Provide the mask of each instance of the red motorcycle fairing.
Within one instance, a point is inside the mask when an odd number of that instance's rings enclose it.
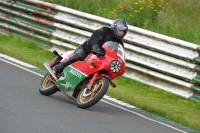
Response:
[[[102,46],[105,48],[106,52],[105,56],[101,57],[99,57],[93,54],[88,55],[84,61],[77,61],[71,64],[71,66],[75,68],[83,73],[88,76],[100,71],[104,71],[109,77],[110,80],[113,80],[115,77],[120,76],[125,72],[125,64],[121,57],[116,54],[120,53],[120,50],[116,51],[118,52],[116,53],[110,48],[106,45]],[[73,51],[69,51],[64,54],[63,55],[63,59],[60,61],[62,62],[66,61],[69,57],[73,55]],[[114,62],[119,63],[114,65],[113,67],[117,69],[117,67],[120,67],[118,72],[117,70],[116,72],[111,70],[111,63]]]

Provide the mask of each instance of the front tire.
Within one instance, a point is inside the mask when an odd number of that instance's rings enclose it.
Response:
[[[101,77],[100,79],[96,80],[92,86],[91,90],[88,90],[87,87],[86,87],[80,91],[80,92],[77,98],[77,106],[80,108],[85,109],[90,107],[97,103],[106,93],[108,89],[109,85],[109,79],[105,77]]]
[[[59,90],[57,86],[52,82],[50,81],[51,77],[48,73],[43,77],[43,78],[39,88],[39,92],[43,95],[44,95],[48,96],[53,94],[57,92]]]

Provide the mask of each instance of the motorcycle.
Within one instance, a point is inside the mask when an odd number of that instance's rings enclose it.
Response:
[[[114,89],[117,86],[111,81],[125,73],[125,57],[124,50],[121,44],[111,41],[107,41],[103,46],[107,53],[103,56],[98,56],[92,53],[86,57],[85,61],[77,61],[66,67],[64,69],[62,73],[56,75],[53,71],[53,67],[58,64],[67,60],[71,56],[72,56],[74,51],[69,51],[61,55],[56,51],[52,52],[57,56],[49,63],[45,62],[44,65],[48,72],[43,78],[41,84],[39,88],[39,92],[43,95],[50,96],[58,91],[62,91],[65,95],[71,99],[76,101],[78,107],[84,109],[88,108],[94,105],[101,100],[106,93],[109,87],[109,83]]]

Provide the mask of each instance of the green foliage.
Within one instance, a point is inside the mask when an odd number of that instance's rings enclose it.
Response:
[[[128,0],[123,0],[125,1],[121,1],[116,7],[112,9],[111,14],[113,16],[115,16],[115,18],[121,17],[126,19],[127,22],[135,26],[142,27],[144,26],[147,21],[152,21],[152,22],[158,19],[158,15],[161,11],[167,7],[168,3],[166,3],[161,0],[134,0],[136,1]]]

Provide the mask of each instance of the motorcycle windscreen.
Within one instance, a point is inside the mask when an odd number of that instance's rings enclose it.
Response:
[[[121,44],[118,43],[113,41],[109,41],[105,43],[103,47],[107,46],[110,50],[114,52],[121,60],[125,62],[125,54],[124,49]]]
[[[62,91],[67,92],[73,92],[75,88],[83,79],[87,77],[87,75],[86,75],[70,65],[66,67],[65,68],[62,73],[60,78],[56,81],[56,84]]]

